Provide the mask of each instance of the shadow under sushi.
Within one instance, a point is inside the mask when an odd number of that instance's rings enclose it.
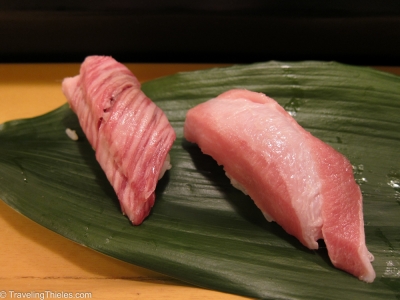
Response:
[[[280,225],[275,222],[268,222],[254,202],[251,198],[232,186],[229,179],[225,174],[224,168],[218,165],[214,159],[211,156],[203,154],[201,150],[198,146],[183,139],[182,142],[182,147],[190,156],[196,169],[217,187],[224,196],[223,198],[228,202],[234,213],[247,222],[255,225],[273,235],[277,236],[295,248],[311,255],[316,255],[314,262],[322,266],[328,268],[332,267],[325,244],[323,240],[318,240],[319,250],[310,250],[299,242],[298,239],[288,234]]]
[[[80,125],[77,117],[75,113],[70,109],[68,109],[63,119],[63,124],[66,128],[70,128],[71,130],[75,130],[79,138],[75,143],[78,150],[85,166],[90,169],[92,176],[94,179],[95,183],[101,190],[104,195],[104,198],[111,199],[116,208],[120,211],[120,206],[119,201],[115,192],[113,188],[109,182],[104,172],[101,167],[97,161],[95,156],[95,152],[87,139],[85,134],[82,129]],[[94,198],[93,201],[97,201]]]

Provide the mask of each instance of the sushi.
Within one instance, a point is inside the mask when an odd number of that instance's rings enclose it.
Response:
[[[155,201],[155,191],[158,180],[162,177],[165,171],[171,168],[169,152],[176,137],[175,132],[163,111],[141,91],[141,84],[128,68],[111,57],[103,56],[90,56],[85,59],[80,68],[80,73],[74,77],[65,78],[62,83],[62,90],[72,110],[77,114],[80,125],[95,152],[96,158],[114,189],[119,200],[122,211],[134,225],[139,225],[148,216]]]
[[[250,196],[268,221],[274,221],[284,228],[286,232],[296,237],[302,244],[310,249],[318,249],[318,239],[324,239],[332,265],[349,273],[366,282],[372,282],[376,276],[372,266],[373,256],[366,247],[362,206],[362,195],[359,187],[354,179],[352,165],[343,155],[305,130],[274,100],[263,94],[241,89],[235,89],[226,92],[215,98],[195,106],[187,112],[184,128],[184,137],[190,142],[198,144],[202,152],[214,158],[218,164],[222,165],[232,184]]]

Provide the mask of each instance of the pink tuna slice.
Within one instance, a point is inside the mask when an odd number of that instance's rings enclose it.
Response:
[[[352,166],[344,156],[305,130],[274,100],[260,93],[237,89],[226,92],[215,98],[196,106],[188,111],[184,127],[184,136],[188,141],[198,144],[202,152],[214,158],[223,168],[233,184],[250,196],[269,221],[275,221],[309,249],[318,249],[317,240],[323,238],[333,265],[354,275],[363,281],[372,282],[376,276],[371,263],[373,257],[366,248],[362,207],[362,197],[360,189],[354,179]]]
[[[77,114],[80,124],[88,140],[95,151],[96,158],[114,189],[118,197],[122,210],[134,225],[140,225],[148,215],[155,202],[155,190],[159,177],[163,175],[163,167],[176,136],[174,131],[163,111],[154,104],[141,90],[141,86],[138,80],[127,68],[110,57],[100,56],[88,56],[81,65],[80,74],[71,78],[65,78],[62,84],[62,90],[68,101],[72,110]]]

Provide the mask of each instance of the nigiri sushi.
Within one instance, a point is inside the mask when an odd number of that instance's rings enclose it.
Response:
[[[204,153],[214,158],[218,164],[223,166],[227,176],[231,179],[232,184],[250,196],[269,222],[275,221],[304,245],[310,249],[318,249],[318,239],[324,239],[330,259],[335,266],[352,274],[365,282],[372,282],[376,276],[371,263],[373,256],[366,247],[362,206],[362,195],[359,187],[354,179],[352,165],[343,155],[305,130],[274,100],[263,94],[241,89],[235,89],[226,92],[215,98],[191,108],[187,113],[184,128],[184,137],[190,142],[196,143]]]
[[[163,175],[165,171],[171,167],[169,159],[169,152],[176,137],[175,132],[163,111],[141,91],[141,85],[131,71],[122,64],[107,56],[90,56],[85,59],[80,68],[80,74],[74,77],[65,78],[62,83],[62,90],[68,101],[71,108],[77,115],[81,126],[88,140],[95,151],[96,158],[114,189],[119,200],[122,211],[134,225],[139,225],[148,216],[155,201],[155,189],[158,181]]]

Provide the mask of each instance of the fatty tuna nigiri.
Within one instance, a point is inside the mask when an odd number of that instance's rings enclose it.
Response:
[[[77,114],[81,126],[88,140],[95,151],[96,158],[114,189],[118,197],[122,210],[134,225],[139,225],[149,214],[155,200],[155,188],[159,179],[170,166],[169,161],[169,152],[176,137],[175,133],[164,112],[151,101],[141,90],[141,85],[135,76],[122,64],[110,57],[102,56],[88,56],[81,65],[80,74],[74,77],[63,79],[62,90],[68,101],[72,110]]]
[[[307,247],[311,249],[318,249],[317,239],[324,239],[330,259],[335,266],[350,273],[366,282],[372,282],[376,276],[371,263],[373,256],[367,249],[365,240],[361,190],[354,180],[352,166],[344,156],[305,130],[274,100],[260,93],[237,89],[226,92],[215,98],[196,106],[188,111],[184,127],[184,136],[188,141],[198,144],[202,152],[213,157],[219,165],[223,165],[225,171],[234,186],[239,188],[251,197],[268,221],[275,221]]]

